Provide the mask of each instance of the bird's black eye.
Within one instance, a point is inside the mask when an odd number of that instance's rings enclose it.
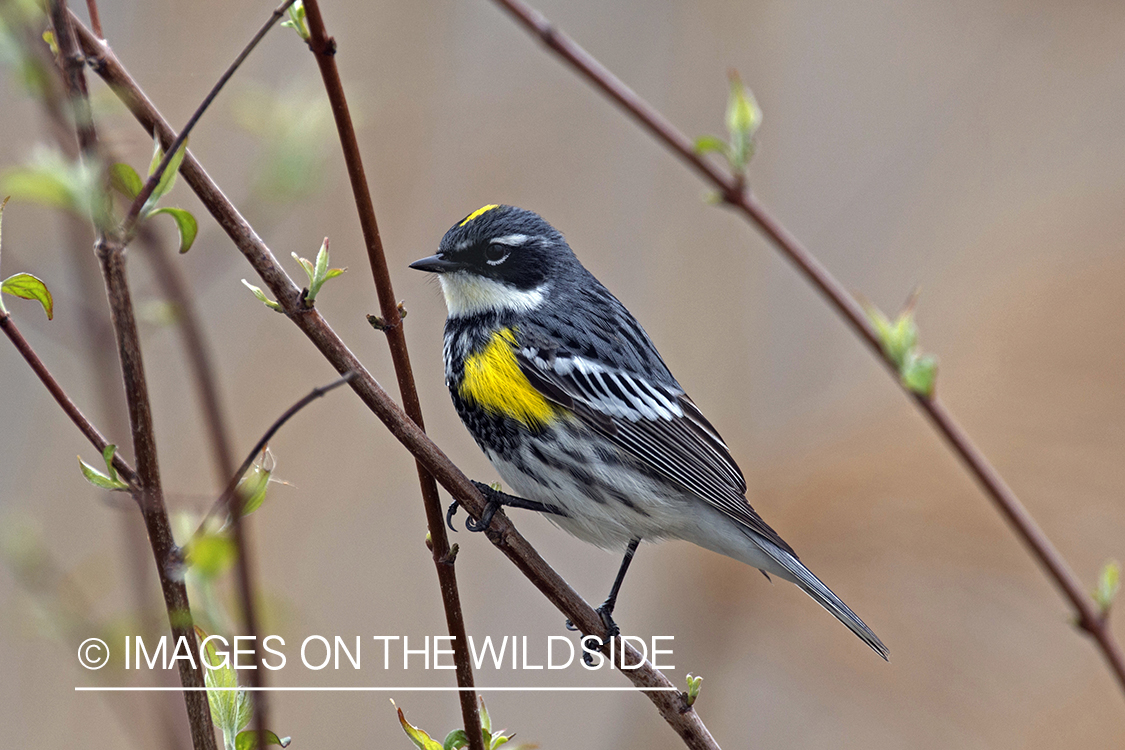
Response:
[[[486,262],[490,265],[498,265],[504,261],[509,254],[510,249],[502,245],[496,244],[489,244],[484,251],[484,255]]]

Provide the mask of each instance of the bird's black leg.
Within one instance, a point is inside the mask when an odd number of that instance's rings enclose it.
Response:
[[[524,509],[566,517],[566,513],[552,506],[522,498],[499,491],[486,484],[476,481],[471,481],[474,485],[488,501],[479,521],[469,518],[466,522],[466,527],[469,531],[478,532],[486,530],[490,524],[495,513],[502,507],[508,507]],[[456,499],[449,507],[446,516],[447,523],[451,530],[457,531],[453,523],[453,517],[460,504]]]
[[[596,609],[606,629],[606,640],[598,639],[598,648],[604,645],[608,639],[616,637],[621,631],[612,618],[612,613],[616,605],[616,601],[625,576],[641,540],[639,537],[631,540],[628,546],[615,580],[607,599]],[[588,665],[592,666],[592,656],[588,653],[584,653],[584,659]],[[568,620],[566,624],[568,629],[575,630],[573,624]]]

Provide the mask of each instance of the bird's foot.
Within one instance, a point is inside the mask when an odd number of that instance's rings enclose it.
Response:
[[[612,617],[613,606],[607,601],[597,608],[597,612],[602,622],[606,632],[605,639],[595,634],[584,634],[580,642],[585,646],[588,642],[593,641],[594,650],[600,650],[611,640],[620,635],[620,629]],[[593,655],[584,647],[583,660],[588,667],[593,667]],[[569,618],[565,623],[566,628],[571,631],[579,631]]]
[[[500,508],[502,504],[499,500],[494,499],[490,499],[487,503],[479,521],[470,517],[466,519],[465,526],[468,531],[473,532],[481,532],[486,530],[490,525],[495,514]],[[461,504],[458,500],[454,500],[450,505],[446,514],[446,520],[447,524],[452,531],[456,532],[457,530],[453,522],[453,518]]]

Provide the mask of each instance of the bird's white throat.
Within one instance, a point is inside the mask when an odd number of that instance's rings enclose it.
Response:
[[[464,271],[456,271],[451,273],[440,274],[439,279],[450,317],[460,317],[489,312],[511,311],[516,312],[528,312],[541,306],[546,299],[550,281],[530,290],[520,290],[498,281]]]

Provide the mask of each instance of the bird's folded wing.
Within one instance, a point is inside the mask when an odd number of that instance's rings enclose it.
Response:
[[[554,403],[571,410],[592,429],[608,439],[631,459],[691,492],[732,518],[792,554],[791,548],[762,520],[745,499],[746,482],[722,438],[685,393],[674,384],[658,383],[637,373],[630,373],[552,346],[538,345],[517,349],[516,357],[521,369],[533,387]]]

